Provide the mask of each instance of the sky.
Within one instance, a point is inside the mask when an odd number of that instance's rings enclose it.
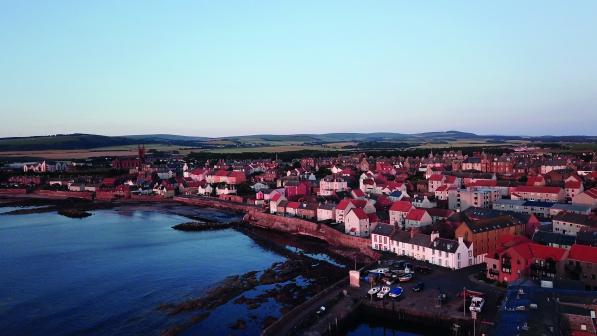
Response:
[[[381,1],[247,1],[110,1],[18,1],[0,0],[0,137],[40,135],[74,132],[113,135],[165,133],[198,136],[348,132],[414,132],[456,130],[487,134],[526,135],[597,135],[597,1]]]

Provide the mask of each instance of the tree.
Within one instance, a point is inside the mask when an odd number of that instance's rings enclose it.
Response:
[[[253,191],[249,185],[249,184],[245,182],[246,183],[242,183],[237,186],[237,194],[241,196],[244,196],[249,195],[253,193]]]
[[[315,173],[316,178],[319,179],[323,178],[324,177],[332,174],[331,170],[327,168],[323,167],[320,167]]]

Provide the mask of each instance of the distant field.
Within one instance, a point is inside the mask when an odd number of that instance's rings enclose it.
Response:
[[[597,150],[597,143],[575,143],[569,145],[572,150],[581,151],[593,151]]]
[[[348,142],[344,142],[328,143],[324,144],[324,147],[337,148],[343,148],[349,146],[354,146],[358,145],[358,142],[350,142],[346,141]]]
[[[83,159],[94,157],[117,157],[136,156],[138,153],[137,145],[124,145],[120,146],[104,147],[89,149],[67,150],[50,150],[28,151],[12,151],[0,152],[0,157],[9,157],[13,158],[22,157],[35,157],[52,160]],[[152,149],[163,151],[171,151],[176,150],[185,155],[191,151],[188,147],[184,147],[173,145],[166,145],[157,144],[153,145],[145,145],[146,151]]]
[[[50,150],[28,151],[14,151],[0,152],[0,157],[9,157],[13,158],[24,157],[34,157],[52,160],[83,159],[94,157],[117,157],[136,156],[138,152],[137,145],[122,145],[124,146],[105,147],[92,149],[72,150]],[[168,152],[175,151],[184,155],[194,152],[223,153],[255,153],[262,152],[266,153],[287,152],[306,150],[334,151],[341,148],[324,147],[320,146],[288,145],[272,146],[266,146],[239,148],[223,148],[202,150],[173,145],[163,145],[158,144],[154,145],[145,145],[146,150],[156,149],[155,150]]]
[[[324,151],[334,151],[339,149],[319,146],[288,145],[283,146],[267,146],[261,147],[239,148],[226,148],[205,150],[201,152],[222,153],[257,153],[261,152],[266,153],[287,152],[307,150]]]
[[[413,147],[418,148],[440,148],[477,147],[497,147],[504,146],[519,145],[523,144],[528,143],[528,141],[516,140],[509,140],[499,143],[483,141],[457,140],[459,141],[449,141],[446,143],[427,143],[416,146]]]
[[[0,157],[9,157],[13,158],[22,157],[34,157],[53,160],[82,159],[93,157],[120,156],[132,156],[137,154],[137,149],[133,150],[104,150],[100,151],[90,150],[56,150],[32,151],[0,152]]]

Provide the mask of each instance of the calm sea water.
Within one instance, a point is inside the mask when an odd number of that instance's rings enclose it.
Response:
[[[52,213],[17,215],[0,215],[0,334],[11,335],[157,335],[167,328],[185,322],[197,313],[168,316],[156,308],[162,303],[173,303],[200,296],[203,291],[228,276],[267,269],[274,262],[284,261],[285,257],[263,248],[248,237],[234,230],[203,232],[182,232],[171,229],[172,225],[187,221],[185,217],[150,211],[123,211],[101,210],[84,219],[71,219]],[[246,306],[230,302],[215,309],[208,318],[185,331],[182,335],[221,335],[236,334],[255,335],[259,334],[264,316],[279,317],[279,305],[272,299],[257,308],[249,311]],[[363,325],[351,331],[350,335],[381,335],[376,328]],[[246,329],[233,331],[228,327],[240,317],[247,322]],[[271,285],[258,287],[244,294],[247,298],[255,296],[269,289]],[[334,259],[324,254],[318,254],[311,257],[334,263]],[[10,211],[16,208],[0,208],[0,213]],[[287,248],[294,252],[300,252],[295,248]],[[299,277],[295,281],[299,283],[304,280]]]
[[[283,257],[262,249],[246,236],[233,230],[191,233],[172,230],[171,226],[188,220],[182,217],[155,212],[139,212],[119,213],[108,210],[94,212],[93,216],[82,219],[70,219],[54,213],[19,215],[0,215],[0,334],[73,335],[158,334],[167,327],[185,320],[187,316],[167,316],[156,308],[161,302],[176,302],[200,295],[203,290],[230,275],[268,268],[273,262],[284,261]],[[228,324],[244,313],[240,305],[225,305],[216,310],[209,318],[196,326],[207,334],[229,334]],[[250,334],[258,331],[259,325],[249,323],[244,333]],[[278,314],[276,308],[265,305],[260,313]],[[1,213],[15,208],[0,208]]]

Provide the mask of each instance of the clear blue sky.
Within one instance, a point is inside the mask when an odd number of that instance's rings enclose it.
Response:
[[[597,1],[274,1],[18,1],[0,0],[0,137],[79,132],[114,135],[124,134],[167,133],[203,136],[216,136],[266,133],[303,133],[392,131],[405,133],[454,129],[485,134],[597,134]]]

